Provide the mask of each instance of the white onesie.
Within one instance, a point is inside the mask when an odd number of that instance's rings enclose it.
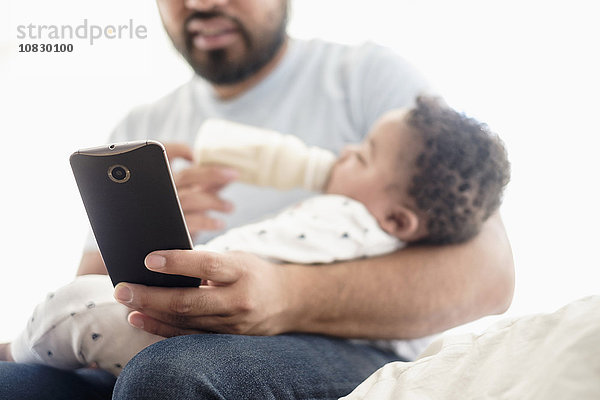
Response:
[[[205,245],[197,245],[195,249],[223,252],[235,250],[249,252],[274,261],[308,264],[321,263],[331,263],[335,261],[350,260],[389,253],[401,247],[402,243],[394,237],[381,230],[376,220],[361,203],[341,195],[317,195],[287,208],[270,218],[254,223],[231,229],[210,241]]]
[[[26,329],[11,345],[12,357],[18,362],[42,363],[60,368],[73,369],[94,363],[117,376],[125,364],[139,351],[162,338],[132,327],[127,322],[128,309],[114,300],[112,283],[106,275],[88,275],[76,278],[73,282],[48,295],[46,301],[38,305]],[[269,219],[235,228],[195,249],[223,252],[230,251],[243,251],[250,252],[277,262],[289,262],[310,264],[349,260],[389,253],[402,247],[403,243],[381,230],[375,219],[361,203],[340,195],[318,195],[288,208]],[[409,341],[402,346],[390,346],[388,341],[378,341],[377,344],[401,353],[402,358],[412,359],[415,355]]]

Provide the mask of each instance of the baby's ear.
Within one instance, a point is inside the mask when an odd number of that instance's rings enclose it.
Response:
[[[394,205],[388,212],[384,220],[381,224],[382,229],[391,235],[394,236],[403,241],[408,242],[414,241],[418,239],[420,221],[416,213],[410,209],[401,205]]]

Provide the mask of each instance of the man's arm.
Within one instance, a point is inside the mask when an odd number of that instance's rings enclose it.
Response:
[[[196,251],[161,251],[153,253],[145,259],[150,270],[198,277],[207,280],[208,285],[197,288],[160,288],[129,284],[118,284],[114,295],[122,303],[135,310],[129,317],[130,323],[152,333],[169,336],[205,331],[242,334],[269,335],[287,332],[310,332],[344,337],[381,338],[415,338],[442,331],[485,315],[504,312],[511,302],[514,284],[514,274],[511,250],[500,216],[494,215],[476,238],[464,244],[440,247],[420,247],[408,248],[387,256],[364,260],[321,266],[293,265],[277,265],[244,253],[216,253]]]

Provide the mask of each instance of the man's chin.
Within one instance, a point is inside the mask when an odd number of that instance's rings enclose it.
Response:
[[[249,72],[241,71],[236,71],[232,73],[227,74],[222,71],[217,72],[213,71],[208,72],[204,70],[198,70],[194,69],[195,73],[203,79],[207,81],[213,85],[219,86],[223,86],[234,85],[240,83],[244,81],[253,75],[253,71]]]
[[[274,58],[285,41],[285,34],[269,46],[253,48],[249,44],[242,41],[236,41],[229,46],[209,51],[201,51],[188,39],[186,49],[186,59],[196,73],[198,75],[214,85],[232,85],[245,81],[264,67]]]
[[[246,71],[244,68],[244,64],[230,60],[226,57],[223,57],[218,63],[213,60],[211,62],[192,60],[193,62],[188,61],[197,75],[209,82],[216,85],[222,85],[235,84],[241,82],[247,78],[252,74],[252,71]]]

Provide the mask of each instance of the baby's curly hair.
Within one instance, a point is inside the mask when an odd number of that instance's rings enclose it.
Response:
[[[510,166],[504,146],[498,136],[490,131],[486,125],[455,111],[444,104],[439,98],[421,96],[416,99],[416,106],[407,113],[406,123],[422,137],[422,152],[416,158],[414,174],[408,192],[426,225],[427,231],[426,236],[420,243],[437,244],[459,243],[468,240],[478,233],[484,221],[500,206],[503,190],[510,178]]]

